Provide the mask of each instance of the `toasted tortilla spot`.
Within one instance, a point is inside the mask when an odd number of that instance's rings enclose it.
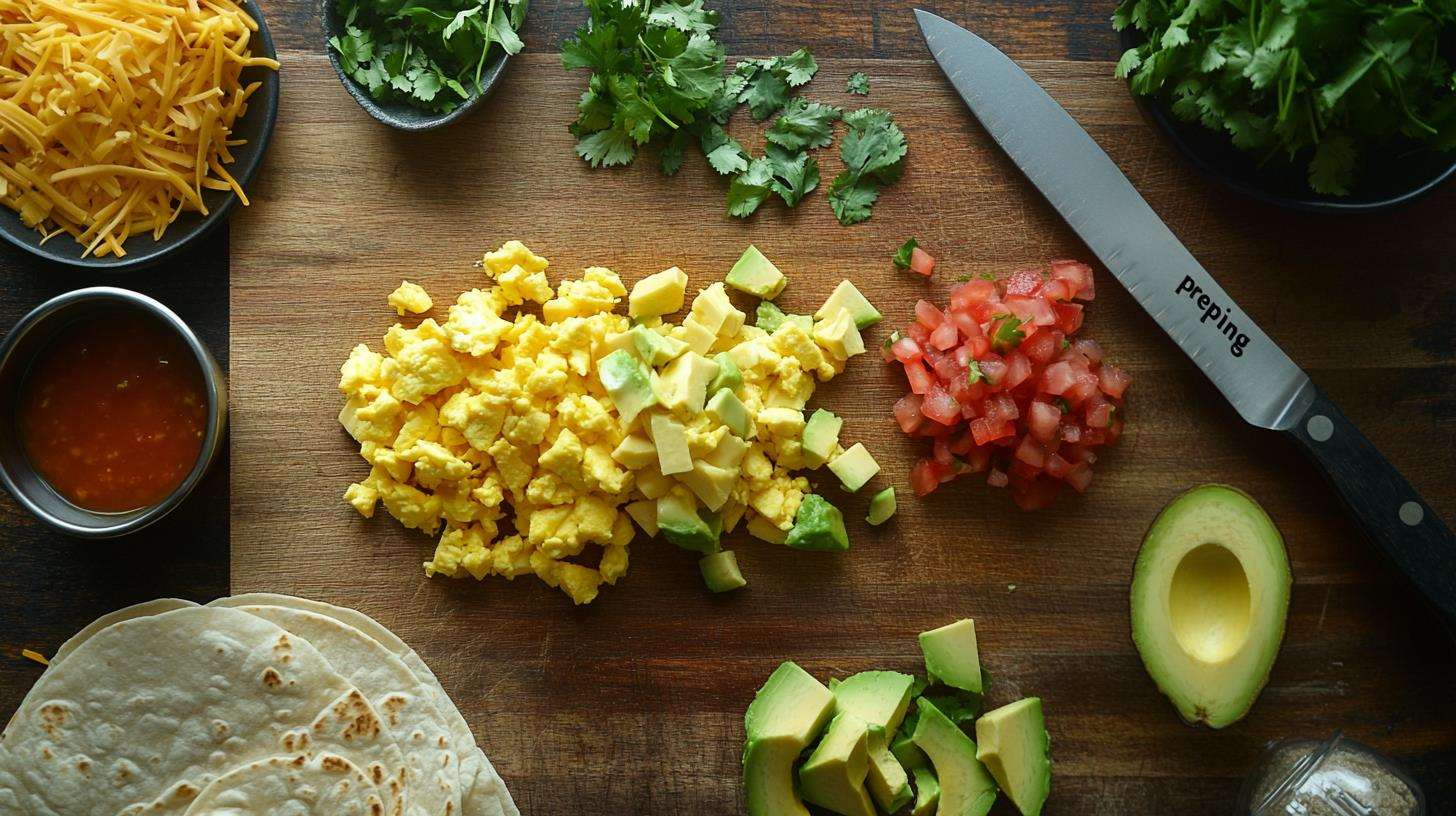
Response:
[[[273,667],[269,667],[263,671],[262,680],[263,684],[271,688],[276,688],[282,684],[282,677]]]

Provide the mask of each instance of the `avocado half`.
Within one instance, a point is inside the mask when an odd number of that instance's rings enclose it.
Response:
[[[1266,682],[1283,639],[1292,579],[1283,540],[1273,522],[1254,499],[1231,486],[1211,484],[1188,490],[1167,505],[1151,525],[1135,564],[1131,593],[1132,637],[1149,674],[1186,721],[1219,729],[1244,717]]]

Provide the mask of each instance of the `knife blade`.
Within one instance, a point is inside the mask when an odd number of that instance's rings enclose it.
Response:
[[[1362,526],[1449,620],[1456,620],[1456,538],[1399,473],[1265,332],[1235,303],[1154,212],[1123,173],[1075,119],[1010,58],[973,33],[937,15],[916,9],[915,16],[934,59],[981,125],[1117,279],[1216,386],[1246,422],[1293,436],[1321,467]]]

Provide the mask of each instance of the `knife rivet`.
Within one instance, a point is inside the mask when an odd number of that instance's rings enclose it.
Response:
[[[1327,441],[1332,437],[1334,429],[1332,420],[1325,415],[1317,414],[1307,421],[1306,428],[1309,435],[1314,441],[1321,442]]]
[[[1399,507],[1398,515],[1401,521],[1408,526],[1417,526],[1423,519],[1424,515],[1424,511],[1420,504],[1414,501],[1407,501]]]

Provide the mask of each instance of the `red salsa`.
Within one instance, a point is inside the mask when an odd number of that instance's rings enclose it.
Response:
[[[208,410],[204,380],[198,362],[184,340],[155,318],[136,312],[106,312],[63,329],[37,356],[21,388],[17,417],[20,441],[33,467],[58,493],[77,506],[99,512],[122,512],[155,505],[181,484],[198,459],[206,430]]]

